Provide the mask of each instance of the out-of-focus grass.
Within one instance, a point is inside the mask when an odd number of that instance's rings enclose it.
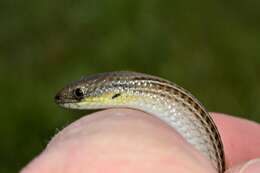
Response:
[[[0,98],[1,112],[0,133],[1,137],[0,172],[16,172],[43,149],[55,132],[80,116],[83,112],[72,112],[58,108],[53,101],[53,97],[56,91],[65,84],[87,74],[106,71],[121,70],[131,70],[149,73],[164,77],[177,83],[189,90],[202,101],[209,110],[227,113],[251,119],[260,122],[260,82],[258,74],[260,73],[260,21],[260,1],[227,1],[204,0],[197,1],[187,0],[167,1],[151,0],[107,0],[53,1],[49,0],[39,1],[14,1],[2,0],[0,4],[0,84],[1,94]]]

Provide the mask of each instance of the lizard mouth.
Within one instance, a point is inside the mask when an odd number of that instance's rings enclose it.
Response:
[[[67,99],[63,97],[62,96],[62,95],[58,93],[58,94],[55,95],[54,99],[56,104],[61,105],[61,106],[65,104],[69,104],[76,103],[79,101],[71,99]]]

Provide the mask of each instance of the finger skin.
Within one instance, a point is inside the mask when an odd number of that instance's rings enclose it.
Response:
[[[226,114],[212,113],[213,118],[219,130],[224,146],[225,156],[228,168],[229,167],[231,167],[235,165],[241,164],[249,160],[257,158],[260,158],[260,126],[258,123],[243,119],[225,115]]]
[[[259,173],[260,171],[260,159],[253,159],[251,160],[241,164],[236,165],[232,167],[225,171],[225,173]]]
[[[183,173],[191,172],[196,173],[217,173],[211,166],[210,162],[206,159],[196,150],[183,140],[183,139],[175,130],[156,118],[143,112],[129,109],[110,109],[104,111],[96,112],[89,116],[86,116],[71,124],[56,135],[50,142],[45,150],[22,170],[21,173],[76,173],[81,173],[85,172],[92,173],[156,173],[161,172],[166,173],[170,173],[174,172]]]

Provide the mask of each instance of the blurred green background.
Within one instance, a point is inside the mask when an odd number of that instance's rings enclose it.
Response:
[[[1,110],[0,133],[1,137],[0,148],[0,173],[11,173],[16,172],[42,150],[54,134],[71,122],[79,118],[83,113],[64,110],[57,107],[53,100],[56,91],[72,80],[78,79],[82,76],[93,73],[118,70],[133,70],[161,76],[177,83],[192,92],[209,110],[227,113],[243,117],[260,122],[260,82],[259,78],[260,68],[260,0],[233,0],[229,1],[219,0],[167,0],[163,1],[155,0],[89,0],[67,1],[53,0],[28,1],[0,0],[0,85],[1,93],[0,100]]]

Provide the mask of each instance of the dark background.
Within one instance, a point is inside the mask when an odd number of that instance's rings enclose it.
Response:
[[[243,117],[260,122],[260,81],[258,75],[260,71],[260,0],[232,0],[228,1],[220,0],[166,0],[162,1],[156,0],[80,0],[76,1],[44,0],[38,1],[30,0],[26,1],[2,0],[0,4],[0,100],[1,112],[0,133],[1,137],[0,146],[0,173],[12,173],[16,172],[41,151],[56,132],[81,116],[84,112],[74,112],[58,108],[53,100],[56,91],[72,80],[78,79],[84,75],[99,72],[119,70],[131,70],[149,73],[169,79],[189,90],[211,111],[223,112]]]

